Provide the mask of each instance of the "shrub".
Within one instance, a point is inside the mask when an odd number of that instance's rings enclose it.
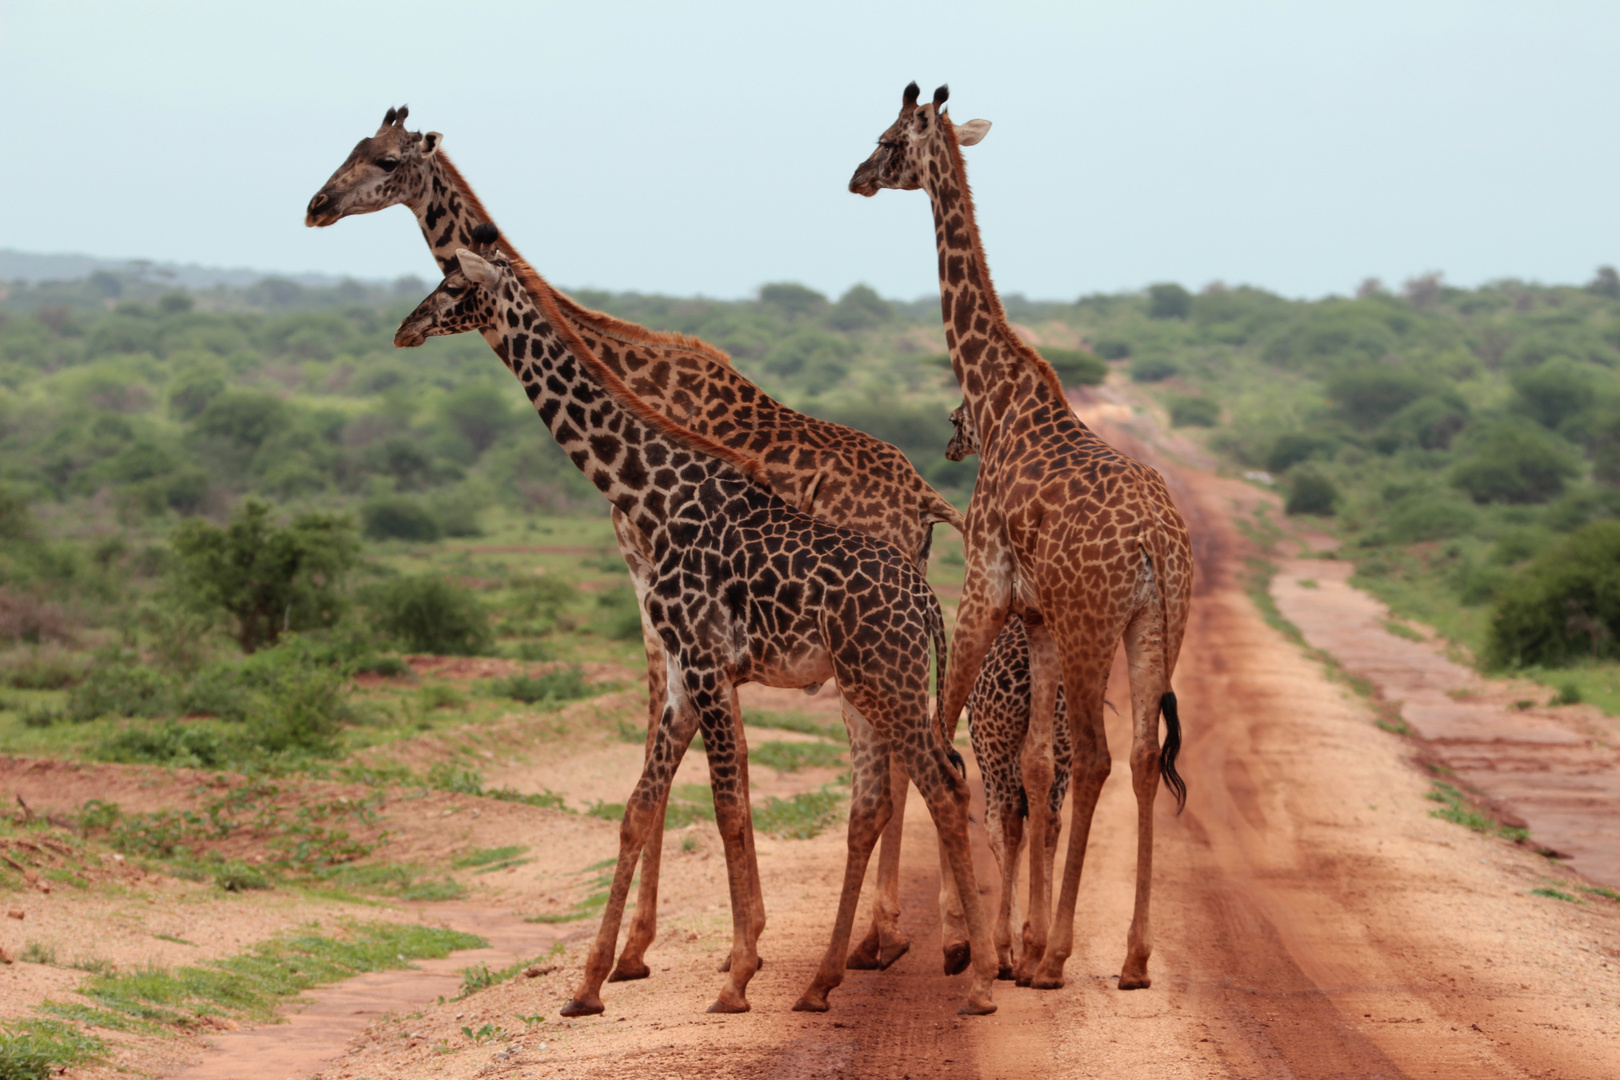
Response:
[[[96,754],[104,760],[121,763],[150,763],[202,768],[219,768],[236,761],[240,755],[239,744],[216,727],[204,724],[181,723],[172,720],[157,724],[143,724],[131,726],[103,741]]]
[[[1170,411],[1172,425],[1178,427],[1192,426],[1207,427],[1216,427],[1220,422],[1220,406],[1215,400],[1205,397],[1176,397],[1171,400]]]
[[[1470,411],[1461,399],[1446,395],[1429,394],[1415,400],[1401,408],[1381,426],[1377,441],[1379,449],[1391,452],[1403,446],[1415,445],[1424,449],[1435,450],[1448,449],[1454,437],[1467,426]]]
[[[169,678],[152,668],[113,661],[97,664],[83,681],[70,692],[67,703],[67,717],[76,722],[85,722],[105,716],[156,717],[172,711],[174,706],[175,687]]]
[[[1514,372],[1512,382],[1517,397],[1516,408],[1546,428],[1556,430],[1569,419],[1592,405],[1598,386],[1597,372],[1590,366],[1564,357],[1555,357],[1536,367]]]
[[[1042,347],[1039,352],[1053,367],[1063,385],[1097,385],[1104,381],[1109,371],[1106,361],[1092,354],[1078,350]]]
[[[1313,471],[1299,470],[1293,475],[1285,506],[1286,514],[1298,514],[1332,515],[1335,511],[1339,496],[1337,488],[1329,478]]]
[[[1192,312],[1192,294],[1181,285],[1173,283],[1163,283],[1150,286],[1148,290],[1149,298],[1149,317],[1153,319],[1186,319]]]
[[[1478,524],[1478,514],[1473,507],[1453,496],[1428,492],[1419,492],[1398,500],[1391,508],[1385,519],[1386,534],[1391,541],[1398,543],[1411,543],[1449,538],[1466,534]]]
[[[200,606],[224,610],[236,620],[235,636],[244,653],[275,644],[284,629],[303,630],[334,625],[342,611],[340,586],[359,553],[351,522],[346,517],[304,513],[283,528],[273,524],[269,505],[249,500],[224,531],[197,519],[182,524],[172,539],[183,586]]]
[[[1582,657],[1603,658],[1617,655],[1616,639],[1620,632],[1620,521],[1591,523],[1545,549],[1500,592],[1491,615],[1486,661],[1495,668],[1535,665],[1560,666]]]
[[[547,702],[555,703],[579,699],[591,695],[591,689],[577,664],[564,668],[559,668],[536,676],[516,675],[493,682],[489,687],[492,693],[528,704]]]
[[[417,542],[433,542],[441,537],[441,528],[436,518],[418,501],[404,496],[389,496],[370,500],[360,509],[364,534],[367,538],[380,540],[395,539]]]
[[[1103,338],[1096,343],[1095,348],[1096,355],[1106,360],[1119,360],[1128,358],[1131,354],[1131,346],[1126,340],[1115,338]]]
[[[1435,390],[1432,381],[1423,375],[1408,368],[1385,364],[1373,364],[1352,369],[1333,379],[1328,386],[1329,396],[1339,410],[1352,425],[1363,430],[1370,430],[1391,417],[1408,405]]]
[[[399,577],[367,590],[364,597],[378,631],[401,642],[412,651],[445,655],[477,655],[490,651],[494,638],[484,607],[470,591],[440,578],[429,576]]]
[[[1179,364],[1167,357],[1140,357],[1132,360],[1130,372],[1133,381],[1141,383],[1159,382],[1179,374],[1181,370]]]
[[[1478,502],[1541,503],[1561,493],[1566,481],[1578,472],[1577,459],[1573,453],[1538,426],[1522,418],[1506,418],[1474,430],[1464,444],[1465,458],[1452,470],[1452,483]]]
[[[597,594],[597,603],[606,615],[605,635],[613,640],[624,641],[638,640],[642,637],[641,607],[633,591],[626,586],[602,591]]]
[[[1330,458],[1337,449],[1337,441],[1329,437],[1303,432],[1293,432],[1278,436],[1265,459],[1265,468],[1274,473],[1284,473],[1295,465],[1313,458]]]

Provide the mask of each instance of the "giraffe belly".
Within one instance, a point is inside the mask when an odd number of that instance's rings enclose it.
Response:
[[[830,653],[818,643],[787,653],[761,658],[755,658],[739,681],[750,681],[773,687],[790,688],[809,688],[834,677]]]

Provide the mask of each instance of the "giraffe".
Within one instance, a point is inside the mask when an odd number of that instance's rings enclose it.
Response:
[[[859,431],[805,415],[780,404],[736,371],[724,353],[693,337],[657,332],[583,307],[559,291],[549,290],[562,317],[591,351],[657,411],[688,429],[760,460],[768,488],[809,515],[894,543],[926,573],[933,524],[943,522],[962,531],[963,515],[926,483],[898,448]],[[306,225],[324,228],[346,217],[403,205],[411,210],[441,272],[447,269],[478,225],[492,221],[474,190],[444,152],[442,134],[407,130],[408,107],[389,108],[377,132],[359,143],[307,206]],[[852,968],[887,968],[909,950],[909,941],[899,928],[899,850],[905,800],[903,786],[883,841],[871,927],[848,960]],[[644,852],[636,912],[612,981],[647,977],[645,954],[655,937],[664,812],[661,808]],[[663,708],[665,664],[659,640],[643,620],[643,636],[648,665],[647,751]],[[945,924],[945,971],[953,975],[965,968],[969,948],[959,906],[946,890],[940,901]],[[643,544],[621,513],[612,511],[615,536],[641,599],[650,568]],[[504,236],[497,243],[522,276],[530,267]],[[898,758],[892,765],[894,784],[906,782]]]
[[[952,365],[980,445],[980,470],[965,533],[966,577],[945,684],[942,720],[950,734],[991,645],[1010,614],[1019,616],[1027,632],[1031,675],[1030,730],[1021,762],[1025,791],[1049,791],[1053,777],[1053,728],[1056,690],[1064,687],[1073,749],[1071,831],[1055,917],[1051,905],[1052,868],[1032,859],[1029,906],[1017,976],[1040,990],[1060,987],[1073,943],[1074,910],[1092,814],[1111,767],[1102,712],[1108,674],[1117,643],[1125,645],[1130,675],[1132,734],[1130,765],[1137,806],[1137,865],[1133,914],[1118,988],[1146,989],[1152,941],[1150,907],[1154,800],[1161,776],[1183,806],[1186,788],[1174,768],[1181,729],[1171,679],[1186,626],[1193,556],[1187,530],[1159,474],[1112,449],[1075,417],[1053,369],[1010,328],[986,266],[960,148],[981,142],[991,125],[979,119],[958,126],[943,112],[949,90],[942,85],[924,106],[914,82],[904,90],[901,111],[851,178],[850,191],[868,197],[885,188],[928,191],[934,220],[944,326]],[[1045,836],[1046,801],[1030,799],[1030,836]],[[1167,726],[1164,746],[1158,742],[1161,717]]]
[[[986,788],[985,829],[1001,875],[1001,890],[992,924],[998,959],[998,979],[1015,979],[1011,926],[1018,919],[1016,890],[1018,859],[1024,843],[1023,820],[1029,816],[1029,803],[1023,779],[1021,759],[1029,727],[1031,697],[1028,637],[1018,616],[1010,614],[978,673],[966,703],[972,748]],[[1062,687],[1058,686],[1055,699],[1053,733],[1054,774],[1048,794],[1045,846],[1030,845],[1030,858],[1051,866],[1060,834],[1060,812],[1069,786],[1072,751]],[[977,437],[964,408],[959,406],[949,414],[955,430],[944,453],[954,462],[979,452]]]
[[[815,520],[767,490],[760,462],[675,424],[642,401],[571,332],[539,275],[522,271],[497,247],[493,226],[473,231],[478,250],[461,249],[443,283],[401,323],[394,343],[414,347],[430,337],[478,330],[515,374],[563,450],[645,538],[653,571],[643,608],[668,664],[665,705],[641,776],[627,804],[610,896],[583,977],[563,1015],[589,1015],[604,1011],[599,989],[608,973],[637,859],[692,734],[702,731],[718,821],[726,852],[734,931],[728,977],[710,1012],[747,1011],[746,985],[757,969],[757,871],[749,847],[746,750],[741,744],[734,687],[745,681],[797,687],[836,676],[844,695],[853,780],[846,868],[831,943],[795,1010],[826,1011],[828,993],[842,982],[854,915],[868,859],[891,813],[890,751],[899,755],[935,821],[964,910],[973,956],[973,974],[963,1013],[994,1012],[989,931],[975,883],[967,834],[968,790],[963,769],[928,706],[928,649],[942,669],[947,661],[939,603],[912,560],[892,544]]]

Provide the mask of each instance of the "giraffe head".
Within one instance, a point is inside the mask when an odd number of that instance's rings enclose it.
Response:
[[[330,225],[344,217],[378,211],[399,203],[406,203],[427,191],[426,165],[442,144],[442,137],[438,132],[416,133],[405,130],[408,107],[388,108],[382,124],[374,135],[358,142],[349,156],[308,204],[305,225],[315,227]]]
[[[945,456],[952,461],[961,461],[967,456],[980,453],[978,434],[964,402],[950,412],[949,418],[955,429],[945,451]]]
[[[503,296],[520,297],[524,295],[507,257],[497,250],[498,229],[485,223],[474,230],[473,239],[477,250],[459,249],[453,264],[440,284],[400,325],[394,337],[395,347],[417,347],[430,337],[447,336],[473,331],[493,330],[496,326],[497,299]]]
[[[944,109],[948,96],[948,86],[942,85],[934,92],[933,101],[926,105],[918,105],[920,89],[914,80],[905,89],[899,118],[879,137],[877,149],[856,169],[849,186],[851,192],[870,197],[883,188],[914,190],[923,186],[929,174],[930,165],[940,169],[946,136],[953,131],[958,146],[971,146],[981,141],[991,126],[989,121],[973,120],[959,126],[952,124]]]

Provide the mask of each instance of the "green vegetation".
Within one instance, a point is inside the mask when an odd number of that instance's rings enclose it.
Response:
[[[781,799],[773,796],[753,808],[754,829],[773,836],[790,839],[808,839],[817,835],[837,819],[839,808],[844,796],[824,787],[815,791],[802,793],[789,799]]]
[[[1432,788],[1426,797],[1443,805],[1439,808],[1430,812],[1430,816],[1440,818],[1463,826],[1475,832],[1501,836],[1509,840],[1522,841],[1528,836],[1527,830],[1502,825],[1476,808],[1464,793],[1452,785],[1441,781],[1432,781]]]
[[[15,1019],[0,1022],[0,1080],[44,1080],[72,1066],[104,1058],[108,1048],[103,1040],[84,1033],[75,1025],[56,1020],[42,1019]]]

